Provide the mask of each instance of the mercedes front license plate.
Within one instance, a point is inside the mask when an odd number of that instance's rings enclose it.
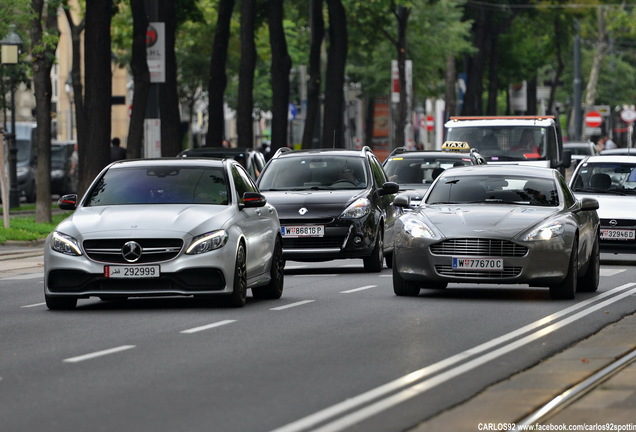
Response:
[[[464,257],[452,257],[452,266],[453,270],[464,270],[487,271],[503,271],[503,259],[499,258],[486,258]]]
[[[601,240],[633,240],[636,238],[635,234],[635,230],[631,229],[601,229]]]
[[[160,265],[144,265],[142,266],[104,266],[104,277],[109,278],[122,278],[126,279],[145,278],[155,278],[160,276]]]

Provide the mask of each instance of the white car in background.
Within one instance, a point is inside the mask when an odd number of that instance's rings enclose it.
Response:
[[[66,195],[60,198],[60,208],[74,211],[68,218],[61,222],[47,238],[44,249],[44,293],[48,309],[74,309],[79,298],[98,297],[103,300],[155,296],[221,297],[232,307],[242,307],[246,301],[246,292],[250,288],[254,298],[279,299],[283,292],[284,268],[279,220],[276,209],[268,203],[244,168],[233,160],[167,158],[163,159],[129,160],[112,163],[99,174],[80,201],[76,195]]]
[[[636,253],[636,213],[633,208],[636,198],[636,156],[621,156],[599,155],[589,157],[577,166],[570,180],[570,186],[577,198],[589,197],[597,199],[599,203],[598,213],[600,218],[601,227],[600,232],[600,248],[602,252],[619,253]]]

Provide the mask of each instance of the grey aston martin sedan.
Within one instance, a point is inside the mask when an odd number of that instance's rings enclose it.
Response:
[[[478,165],[445,170],[430,187],[420,206],[399,218],[396,224],[393,264],[393,290],[399,296],[417,296],[422,288],[446,288],[448,283],[527,284],[538,287],[549,287],[550,297],[557,299],[572,299],[577,291],[597,291],[599,280],[599,231],[598,202],[591,198],[576,199],[559,172],[549,168],[515,165]],[[408,208],[409,195],[401,194],[394,200],[394,205]]]

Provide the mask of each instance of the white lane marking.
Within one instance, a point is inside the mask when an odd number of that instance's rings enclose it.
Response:
[[[43,274],[40,272],[41,273],[31,274],[26,274],[8,277],[2,278],[2,280],[26,280],[39,278],[43,278]]]
[[[600,271],[600,276],[605,277],[610,277],[615,275],[626,271],[628,269],[622,268],[615,269],[613,268],[601,268]]]
[[[135,345],[125,345],[113,348],[96,352],[78,356],[70,358],[64,359],[63,362],[74,363],[92,359],[103,356],[135,348]]]
[[[43,303],[38,303],[34,304],[21,306],[21,308],[28,308],[42,306],[46,304],[45,302],[41,302]]]
[[[587,309],[587,306],[603,298],[633,287],[636,283],[629,283],[598,295],[594,298],[581,302],[499,337],[418,370],[371,390],[276,429],[271,432],[296,432],[310,429],[314,432],[338,431],[420,394],[457,376],[555,331],[564,326],[623,298],[636,293],[636,289],[626,291]],[[531,331],[535,332],[527,336],[440,374],[423,381],[421,380],[443,369]],[[358,409],[358,410],[316,429],[316,425],[330,420],[348,411]],[[543,327],[562,317],[582,308],[586,309],[547,327]],[[392,395],[388,394],[400,391]]]
[[[206,330],[217,327],[235,322],[237,321],[235,320],[225,320],[214,323],[213,323],[206,325],[193,328],[181,331],[180,333],[189,334]]]
[[[306,301],[301,301],[282,306],[273,308],[269,308],[271,309],[269,310],[278,311],[294,307],[299,306],[310,303],[315,302],[315,300],[304,300]]]
[[[366,290],[370,289],[375,288],[378,286],[376,285],[367,285],[369,286],[365,286],[348,290],[342,291],[339,293],[351,293]]]

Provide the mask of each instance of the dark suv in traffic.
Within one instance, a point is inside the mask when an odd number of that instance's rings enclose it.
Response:
[[[380,162],[367,146],[361,150],[325,149],[296,151],[286,148],[280,149],[267,164],[257,182],[259,188],[269,202],[276,207],[280,219],[284,258],[298,261],[323,261],[345,258],[362,258],[366,271],[375,272],[381,271],[385,255],[389,266],[392,251],[393,239],[393,226],[397,211],[391,203],[400,186],[395,183],[389,182]]]

